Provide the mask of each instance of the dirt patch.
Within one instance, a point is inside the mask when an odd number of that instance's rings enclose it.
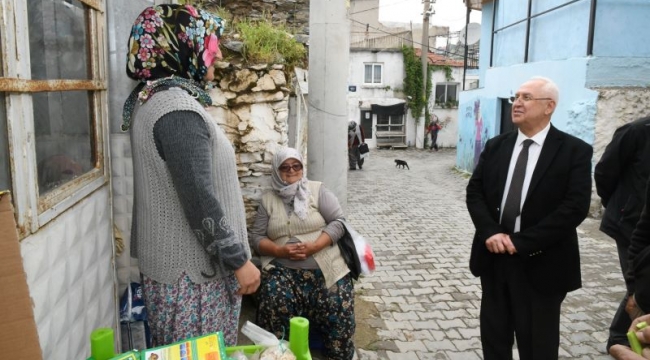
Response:
[[[369,349],[371,344],[378,342],[379,340],[376,329],[370,326],[371,319],[377,319],[379,316],[379,312],[374,303],[369,302],[362,299],[361,295],[358,291],[355,295],[355,311],[356,329],[354,339],[356,349]]]

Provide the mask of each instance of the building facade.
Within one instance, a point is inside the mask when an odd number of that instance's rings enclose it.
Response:
[[[646,19],[650,16],[650,2],[642,0],[563,0],[533,1],[503,0],[485,1],[469,0],[465,4],[475,10],[482,10],[482,22],[479,65],[479,88],[460,93],[457,165],[460,169],[471,172],[487,139],[512,129],[508,98],[514,94],[520,84],[534,76],[545,76],[556,82],[560,90],[560,99],[552,121],[553,125],[586,141],[594,146],[594,161],[598,160],[616,128],[641,116],[646,116],[650,101],[647,87],[650,82],[650,48],[641,45],[650,27]]]

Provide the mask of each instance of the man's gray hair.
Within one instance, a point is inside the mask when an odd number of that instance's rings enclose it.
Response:
[[[540,81],[544,83],[541,88],[544,93],[554,100],[557,105],[559,98],[559,89],[557,85],[550,79],[545,77],[539,76],[535,76],[530,79],[530,81]]]

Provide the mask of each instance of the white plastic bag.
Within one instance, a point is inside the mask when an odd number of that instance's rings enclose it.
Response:
[[[257,345],[269,347],[278,345],[280,342],[275,335],[267,331],[253,323],[248,320],[242,327],[241,332]]]
[[[359,233],[355,230],[346,222],[338,219],[343,223],[353,240],[357,253],[361,267],[361,274],[366,275],[370,275],[375,269],[374,253],[373,252],[370,243]]]

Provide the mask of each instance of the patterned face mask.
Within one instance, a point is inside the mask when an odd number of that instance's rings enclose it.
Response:
[[[204,105],[211,105],[211,99],[200,84],[213,62],[221,57],[219,41],[224,29],[224,20],[206,11],[197,9],[190,5],[160,5],[146,8],[137,18],[132,28],[128,43],[127,62],[127,76],[142,83],[130,95],[124,106],[122,131],[126,131],[130,126],[131,117],[137,98],[144,104],[156,91],[172,87],[180,87],[188,92]]]

